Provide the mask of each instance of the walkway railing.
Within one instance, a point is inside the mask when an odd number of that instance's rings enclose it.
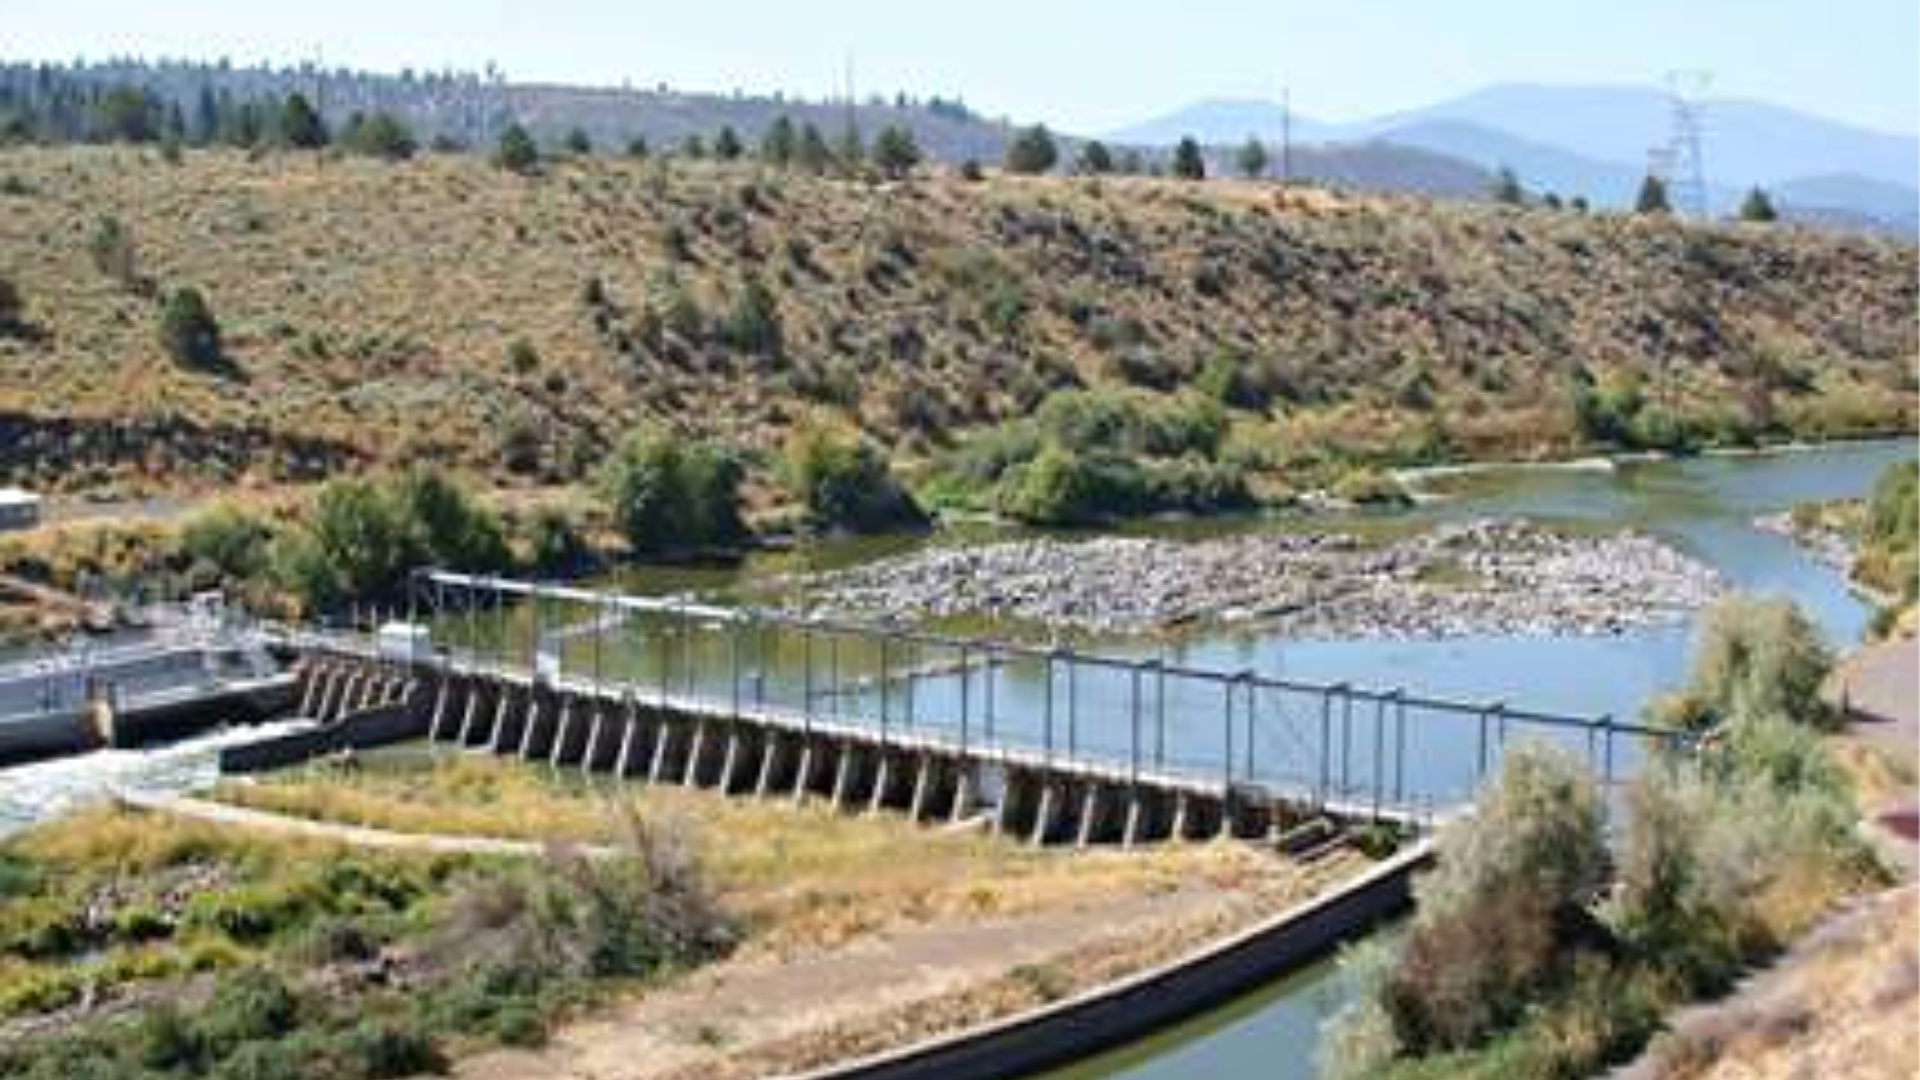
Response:
[[[1157,656],[1105,655],[754,608],[722,606],[427,569],[414,575],[408,608],[433,628],[437,664],[505,672],[739,715],[757,714],[805,728],[818,725],[861,730],[881,739],[939,740],[967,755],[1003,755],[1187,779],[1231,789],[1252,788],[1344,809],[1425,818],[1466,801],[1512,742],[1543,738],[1582,756],[1607,789],[1631,774],[1651,746],[1684,744],[1687,734],[1599,715],[1589,717],[1423,695],[1402,689],[1319,682],[1171,663]]]

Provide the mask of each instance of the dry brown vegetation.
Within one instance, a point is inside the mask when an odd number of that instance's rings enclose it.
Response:
[[[716,887],[756,931],[748,937],[748,951],[828,947],[889,926],[946,919],[1006,916],[1130,895],[1152,895],[1200,880],[1225,888],[1254,887],[1272,878],[1278,865],[1271,858],[1238,846],[1175,846],[1149,852],[1094,851],[1068,856],[974,833],[951,834],[910,824],[897,816],[853,817],[816,802],[798,808],[785,801],[720,800],[707,793],[627,784],[583,786],[513,762],[460,756],[425,767],[343,773],[323,767],[218,787],[217,797],[240,805],[302,817],[411,832],[599,842],[617,838],[623,806],[652,819],[671,820],[695,837]],[[1347,873],[1358,863],[1335,858],[1329,873]]]
[[[1058,387],[1128,383],[1173,391],[1222,364],[1259,389],[1239,436],[1280,472],[1316,455],[1533,454],[1566,450],[1581,441],[1569,400],[1578,367],[1602,379],[1669,372],[1668,399],[1712,432],[1839,434],[1913,424],[1915,255],[1907,246],[1779,228],[1693,228],[1663,220],[1297,193],[1246,183],[941,177],[879,187],[719,163],[575,160],[523,178],[468,156],[433,155],[398,165],[334,156],[189,152],[178,166],[136,149],[15,149],[0,153],[0,272],[19,284],[33,333],[0,340],[0,473],[70,488],[141,477],[159,486],[298,479],[361,462],[434,458],[505,474],[511,457],[528,473],[571,479],[634,424],[657,419],[767,451],[807,412],[842,412],[908,458],[1031,407]],[[221,322],[231,373],[190,371],[167,360],[158,341],[155,294],[197,285]],[[765,285],[779,334],[750,317],[750,280]],[[132,243],[103,256],[92,242],[107,216]]]
[[[1920,895],[1907,888],[1872,898],[1825,924],[1775,970],[1768,972],[1733,1001],[1690,1017],[1660,1045],[1643,1074],[1666,1080],[1782,1080],[1809,1076],[1896,1080],[1912,1077],[1920,1066],[1920,954],[1915,937],[1920,931]]]

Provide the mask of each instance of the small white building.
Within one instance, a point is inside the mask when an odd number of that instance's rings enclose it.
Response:
[[[36,494],[17,487],[0,487],[0,531],[7,531],[29,529],[39,525],[41,516],[41,498]]]

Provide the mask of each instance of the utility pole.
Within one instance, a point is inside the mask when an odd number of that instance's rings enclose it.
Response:
[[[1283,186],[1288,184],[1292,181],[1290,88],[1283,85],[1281,99],[1281,136],[1280,181]]]

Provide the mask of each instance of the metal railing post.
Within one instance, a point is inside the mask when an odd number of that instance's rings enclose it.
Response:
[[[1129,767],[1129,783],[1137,785],[1139,776],[1141,753],[1141,719],[1142,705],[1141,668],[1137,665],[1131,665],[1129,670],[1130,676],[1129,714],[1130,718]]]
[[[1329,800],[1331,765],[1331,752],[1332,700],[1335,689],[1331,687],[1321,689],[1321,726],[1319,742],[1319,762],[1316,781],[1316,800],[1324,806]]]
[[[995,745],[995,705],[994,684],[997,668],[997,659],[990,644],[986,648],[986,656],[983,677],[984,714],[983,721],[985,744],[990,748]]]
[[[1404,688],[1397,688],[1392,692],[1395,699],[1395,722],[1396,732],[1394,790],[1395,804],[1403,803],[1406,797],[1404,783],[1404,773],[1406,746],[1406,705]]]
[[[1609,792],[1613,784],[1614,758],[1614,721],[1611,714],[1606,714],[1601,718],[1604,761],[1602,775],[1602,793]]]
[[[802,712],[804,728],[810,735],[811,731],[814,702],[813,667],[813,643],[811,622],[803,622],[801,626],[803,645],[803,707]]]
[[[879,651],[879,721],[880,743],[883,750],[886,746],[888,727],[888,715],[890,699],[890,649],[892,637],[890,631],[883,629],[880,634]]]
[[[1153,661],[1156,682],[1155,693],[1155,765],[1157,769],[1163,769],[1165,765],[1166,711],[1166,674],[1164,661],[1157,657]]]
[[[1067,679],[1067,755],[1070,761],[1078,758],[1078,742],[1077,677],[1078,663],[1071,649],[1067,649],[1065,656]]]
[[[742,627],[747,619],[746,615],[738,615],[730,621],[729,632],[731,710],[734,718],[738,720],[742,713],[742,649],[741,645]]]
[[[969,732],[970,690],[971,674],[969,664],[969,648],[963,643],[959,648],[960,688],[960,727],[959,731],[960,749],[963,756],[967,755],[969,744]]]
[[[1222,755],[1223,769],[1223,793],[1230,791],[1232,783],[1234,748],[1233,725],[1234,682],[1230,679],[1221,680],[1223,691],[1223,751]]]
[[[1050,763],[1053,749],[1054,677],[1054,654],[1050,650],[1044,658],[1043,739],[1043,760]]]

